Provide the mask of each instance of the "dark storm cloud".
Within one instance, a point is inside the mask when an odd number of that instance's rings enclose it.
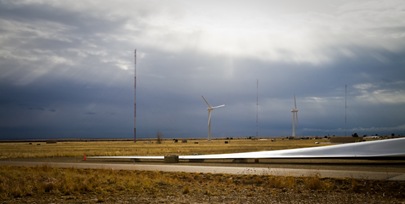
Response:
[[[32,22],[32,24],[44,22],[53,22],[72,27],[73,34],[82,33],[96,33],[114,30],[120,27],[126,21],[117,17],[109,18],[101,14],[92,13],[91,10],[87,13],[77,11],[70,9],[60,7],[56,7],[48,4],[21,4],[17,2],[12,2],[0,1],[0,16],[2,19],[13,20],[23,22]]]
[[[77,127],[84,127],[88,128],[96,126],[100,126],[98,133],[98,137],[105,137],[107,133],[101,130],[106,129],[110,124],[118,123],[110,129],[115,129],[123,124],[129,125],[132,114],[119,107],[129,107],[131,104],[131,96],[132,90],[125,87],[116,87],[100,86],[92,87],[85,84],[80,84],[70,81],[58,79],[58,80],[32,84],[24,87],[1,85],[0,109],[3,114],[0,118],[2,122],[1,129],[8,129],[15,126],[30,129],[35,129],[35,131],[25,133],[19,137],[37,137],[42,134],[47,135],[49,131],[53,132],[55,137],[67,136],[72,137],[77,133]],[[69,127],[73,129],[65,133],[64,131],[57,132],[57,128],[65,129]],[[84,117],[86,115],[96,115],[100,117],[92,119]],[[10,138],[7,134],[1,135],[5,138]],[[88,134],[95,136],[94,132]],[[120,136],[125,138],[125,135]]]
[[[404,15],[397,9],[404,7],[400,2],[388,1],[381,5],[374,1],[342,2],[336,7],[319,3],[310,2],[306,5],[260,1],[247,4],[240,2],[230,9],[221,4],[207,12],[202,12],[208,3],[160,2],[124,1],[95,3],[90,1],[72,2],[34,2],[24,1],[14,2],[0,1],[0,28],[2,33],[0,40],[0,138],[86,137],[131,137],[133,125],[133,50],[137,48],[137,128],[139,137],[154,137],[159,130],[167,137],[205,137],[207,133],[207,110],[202,95],[213,105],[227,104],[225,108],[214,110],[212,119],[213,135],[218,136],[248,136],[256,134],[256,80],[259,80],[259,124],[260,136],[288,136],[291,132],[291,111],[294,93],[297,99],[299,123],[298,135],[344,134],[344,119],[345,83],[348,87],[347,130],[361,134],[378,134],[405,133],[404,126],[405,83],[403,79],[405,63],[403,59],[405,53],[403,21],[389,17],[394,14],[400,17]],[[363,17],[371,13],[377,18],[371,19]],[[274,7],[262,6],[270,2]]]
[[[38,6],[34,5],[4,9],[6,6],[1,6],[2,10],[10,12],[1,12],[2,19],[17,23],[14,27],[12,23],[3,27],[4,35],[13,40],[4,42],[8,46],[2,47],[6,54],[2,54],[1,68],[2,72],[0,87],[1,121],[1,137],[10,139],[15,138],[73,137],[77,137],[81,135],[85,137],[106,137],[113,132],[116,132],[118,137],[127,137],[126,133],[119,135],[122,124],[130,125],[130,115],[121,107],[127,107],[131,100],[130,95],[132,91],[125,81],[128,81],[127,73],[117,68],[113,60],[109,59],[104,62],[94,61],[99,54],[97,48],[88,49],[88,44],[101,45],[103,40],[96,36],[86,39],[103,31],[113,31],[118,23],[73,12],[66,11],[62,9],[49,7],[45,5]],[[90,119],[82,116],[99,114],[100,118]],[[15,31],[17,24],[22,22],[22,31]],[[95,132],[87,132],[95,126],[99,126]],[[111,128],[106,125],[116,123]],[[126,113],[128,118],[124,119]]]
[[[284,128],[283,134],[287,134],[290,130],[290,118],[289,109],[293,106],[292,95],[297,95],[300,112],[300,125],[304,127],[308,126],[313,128],[322,127],[330,128],[335,127],[344,128],[344,87],[346,83],[349,87],[349,124],[360,126],[384,124],[397,124],[393,121],[381,123],[381,119],[375,115],[398,112],[396,108],[390,105],[384,108],[380,104],[376,106],[386,110],[374,115],[363,111],[370,107],[354,100],[360,93],[352,87],[362,83],[380,84],[389,91],[404,90],[403,84],[399,83],[385,84],[387,79],[394,82],[402,80],[401,75],[402,71],[395,68],[403,65],[402,61],[394,61],[388,64],[381,62],[370,55],[354,60],[341,60],[341,62],[319,68],[308,65],[300,65],[276,63],[271,64],[261,62],[257,63],[236,61],[235,73],[232,80],[224,78],[217,79],[215,75],[217,70],[208,68],[225,66],[226,60],[216,60],[213,64],[206,63],[214,60],[209,60],[199,57],[201,61],[205,62],[205,69],[200,70],[201,77],[196,76],[190,81],[190,74],[181,75],[182,63],[175,63],[179,60],[169,61],[162,60],[157,67],[169,64],[176,68],[167,69],[162,78],[150,79],[146,76],[141,77],[149,82],[141,82],[140,90],[150,87],[155,90],[162,89],[165,93],[144,97],[158,99],[152,106],[161,106],[163,110],[173,110],[173,115],[177,120],[181,120],[182,112],[181,107],[187,110],[190,104],[196,104],[194,110],[200,109],[199,122],[204,122],[205,112],[205,106],[199,95],[205,95],[208,100],[213,100],[213,104],[227,104],[226,108],[215,112],[215,121],[227,127],[215,127],[222,134],[233,134],[240,132],[253,135],[255,131],[255,119],[256,79],[259,79],[259,89],[261,108],[260,116],[262,128],[272,130]],[[184,88],[176,88],[177,80],[195,86]],[[197,60],[195,63],[184,63],[188,66],[197,68],[199,64]],[[209,81],[205,81],[204,73],[212,73]],[[193,89],[193,92],[180,93],[179,89]],[[181,52],[180,56],[185,56],[185,61],[193,57]],[[392,118],[397,118],[401,115],[395,113]],[[209,92],[205,92],[206,86],[210,87]],[[317,132],[310,132],[306,134],[320,134]],[[387,73],[387,69],[392,69],[392,73]],[[182,101],[188,98],[193,98],[193,100]],[[272,68],[266,70],[265,66]],[[180,73],[176,77],[174,73]],[[177,57],[171,55],[172,59]],[[175,125],[181,127],[180,123]],[[325,130],[322,134],[329,132]],[[392,58],[388,54],[387,58]],[[399,101],[400,105],[404,101]]]

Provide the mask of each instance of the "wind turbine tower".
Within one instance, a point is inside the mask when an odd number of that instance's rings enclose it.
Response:
[[[294,94],[294,108],[291,109],[292,115],[292,137],[295,137],[296,135],[296,127],[298,123],[298,111],[296,103],[296,98]]]
[[[208,141],[212,140],[211,139],[211,113],[214,109],[223,107],[226,105],[224,104],[218,106],[214,106],[214,107],[210,105],[206,99],[202,96],[203,100],[204,100],[208,107],[207,109],[208,111]]]

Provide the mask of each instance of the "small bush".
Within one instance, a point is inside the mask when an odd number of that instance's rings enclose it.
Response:
[[[188,194],[190,191],[188,186],[186,186],[185,188],[184,186],[183,193],[184,194]]]
[[[309,189],[314,190],[322,190],[324,186],[324,185],[319,176],[320,175],[314,175],[316,176],[308,177],[304,178],[304,180],[303,182],[305,186]]]

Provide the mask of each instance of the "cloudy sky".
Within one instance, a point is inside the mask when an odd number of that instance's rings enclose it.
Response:
[[[0,139],[51,138],[132,138],[133,114],[134,49],[137,49],[137,126],[139,138],[155,137],[159,130],[166,137],[207,137],[207,110],[202,95],[213,105],[227,104],[225,108],[215,109],[212,116],[213,137],[256,136],[256,113],[259,117],[259,136],[290,136],[294,93],[297,101],[299,122],[296,133],[303,136],[316,135],[370,134],[405,134],[405,2],[401,0],[336,0],[332,1],[314,0],[303,1],[297,0],[274,1],[270,0],[237,1],[233,0],[215,1],[160,0],[68,1],[23,0],[15,1],[0,0]]]

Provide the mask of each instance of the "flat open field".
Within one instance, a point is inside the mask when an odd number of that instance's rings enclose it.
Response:
[[[21,167],[2,165],[0,169],[0,200],[4,203],[405,203],[405,181],[378,181],[372,180],[320,178],[316,175],[309,177],[211,174],[120,170],[90,169],[56,168],[47,166],[31,167]],[[329,145],[328,140],[324,139],[312,140],[258,140],[234,139],[225,144],[225,140],[189,140],[185,143],[166,140],[160,145],[153,141],[140,141],[136,143],[129,141],[115,141],[61,142],[54,143],[34,142],[0,143],[0,158],[4,160],[73,161],[82,162],[83,154],[90,156],[103,155],[133,155],[206,154],[285,149],[325,145]],[[233,163],[217,164],[206,163],[205,165],[273,165],[290,165],[287,160],[283,164],[237,164]],[[364,170],[373,168],[373,163],[366,162],[355,167]],[[352,169],[352,165],[339,163],[336,168]],[[393,171],[403,171],[402,163]],[[311,168],[318,168],[318,165],[310,164]],[[388,171],[388,167],[379,167]],[[378,162],[374,165],[379,166]]]
[[[145,155],[151,156],[156,155],[165,155],[176,154],[180,155],[203,154],[227,153],[272,150],[287,149],[327,145],[329,144],[327,139],[309,140],[296,140],[274,139],[261,140],[239,139],[233,140],[187,140],[187,143],[183,143],[180,139],[176,144],[173,140],[165,140],[160,144],[153,140],[147,141],[139,141],[135,143],[132,141],[100,141],[78,142],[59,142],[55,143],[37,142],[20,142],[0,143],[0,159],[19,158],[57,157],[81,157],[85,154],[88,156],[96,156],[100,155],[111,156],[138,155],[142,156]],[[224,141],[228,141],[227,145]],[[316,141],[320,144],[315,144]]]

